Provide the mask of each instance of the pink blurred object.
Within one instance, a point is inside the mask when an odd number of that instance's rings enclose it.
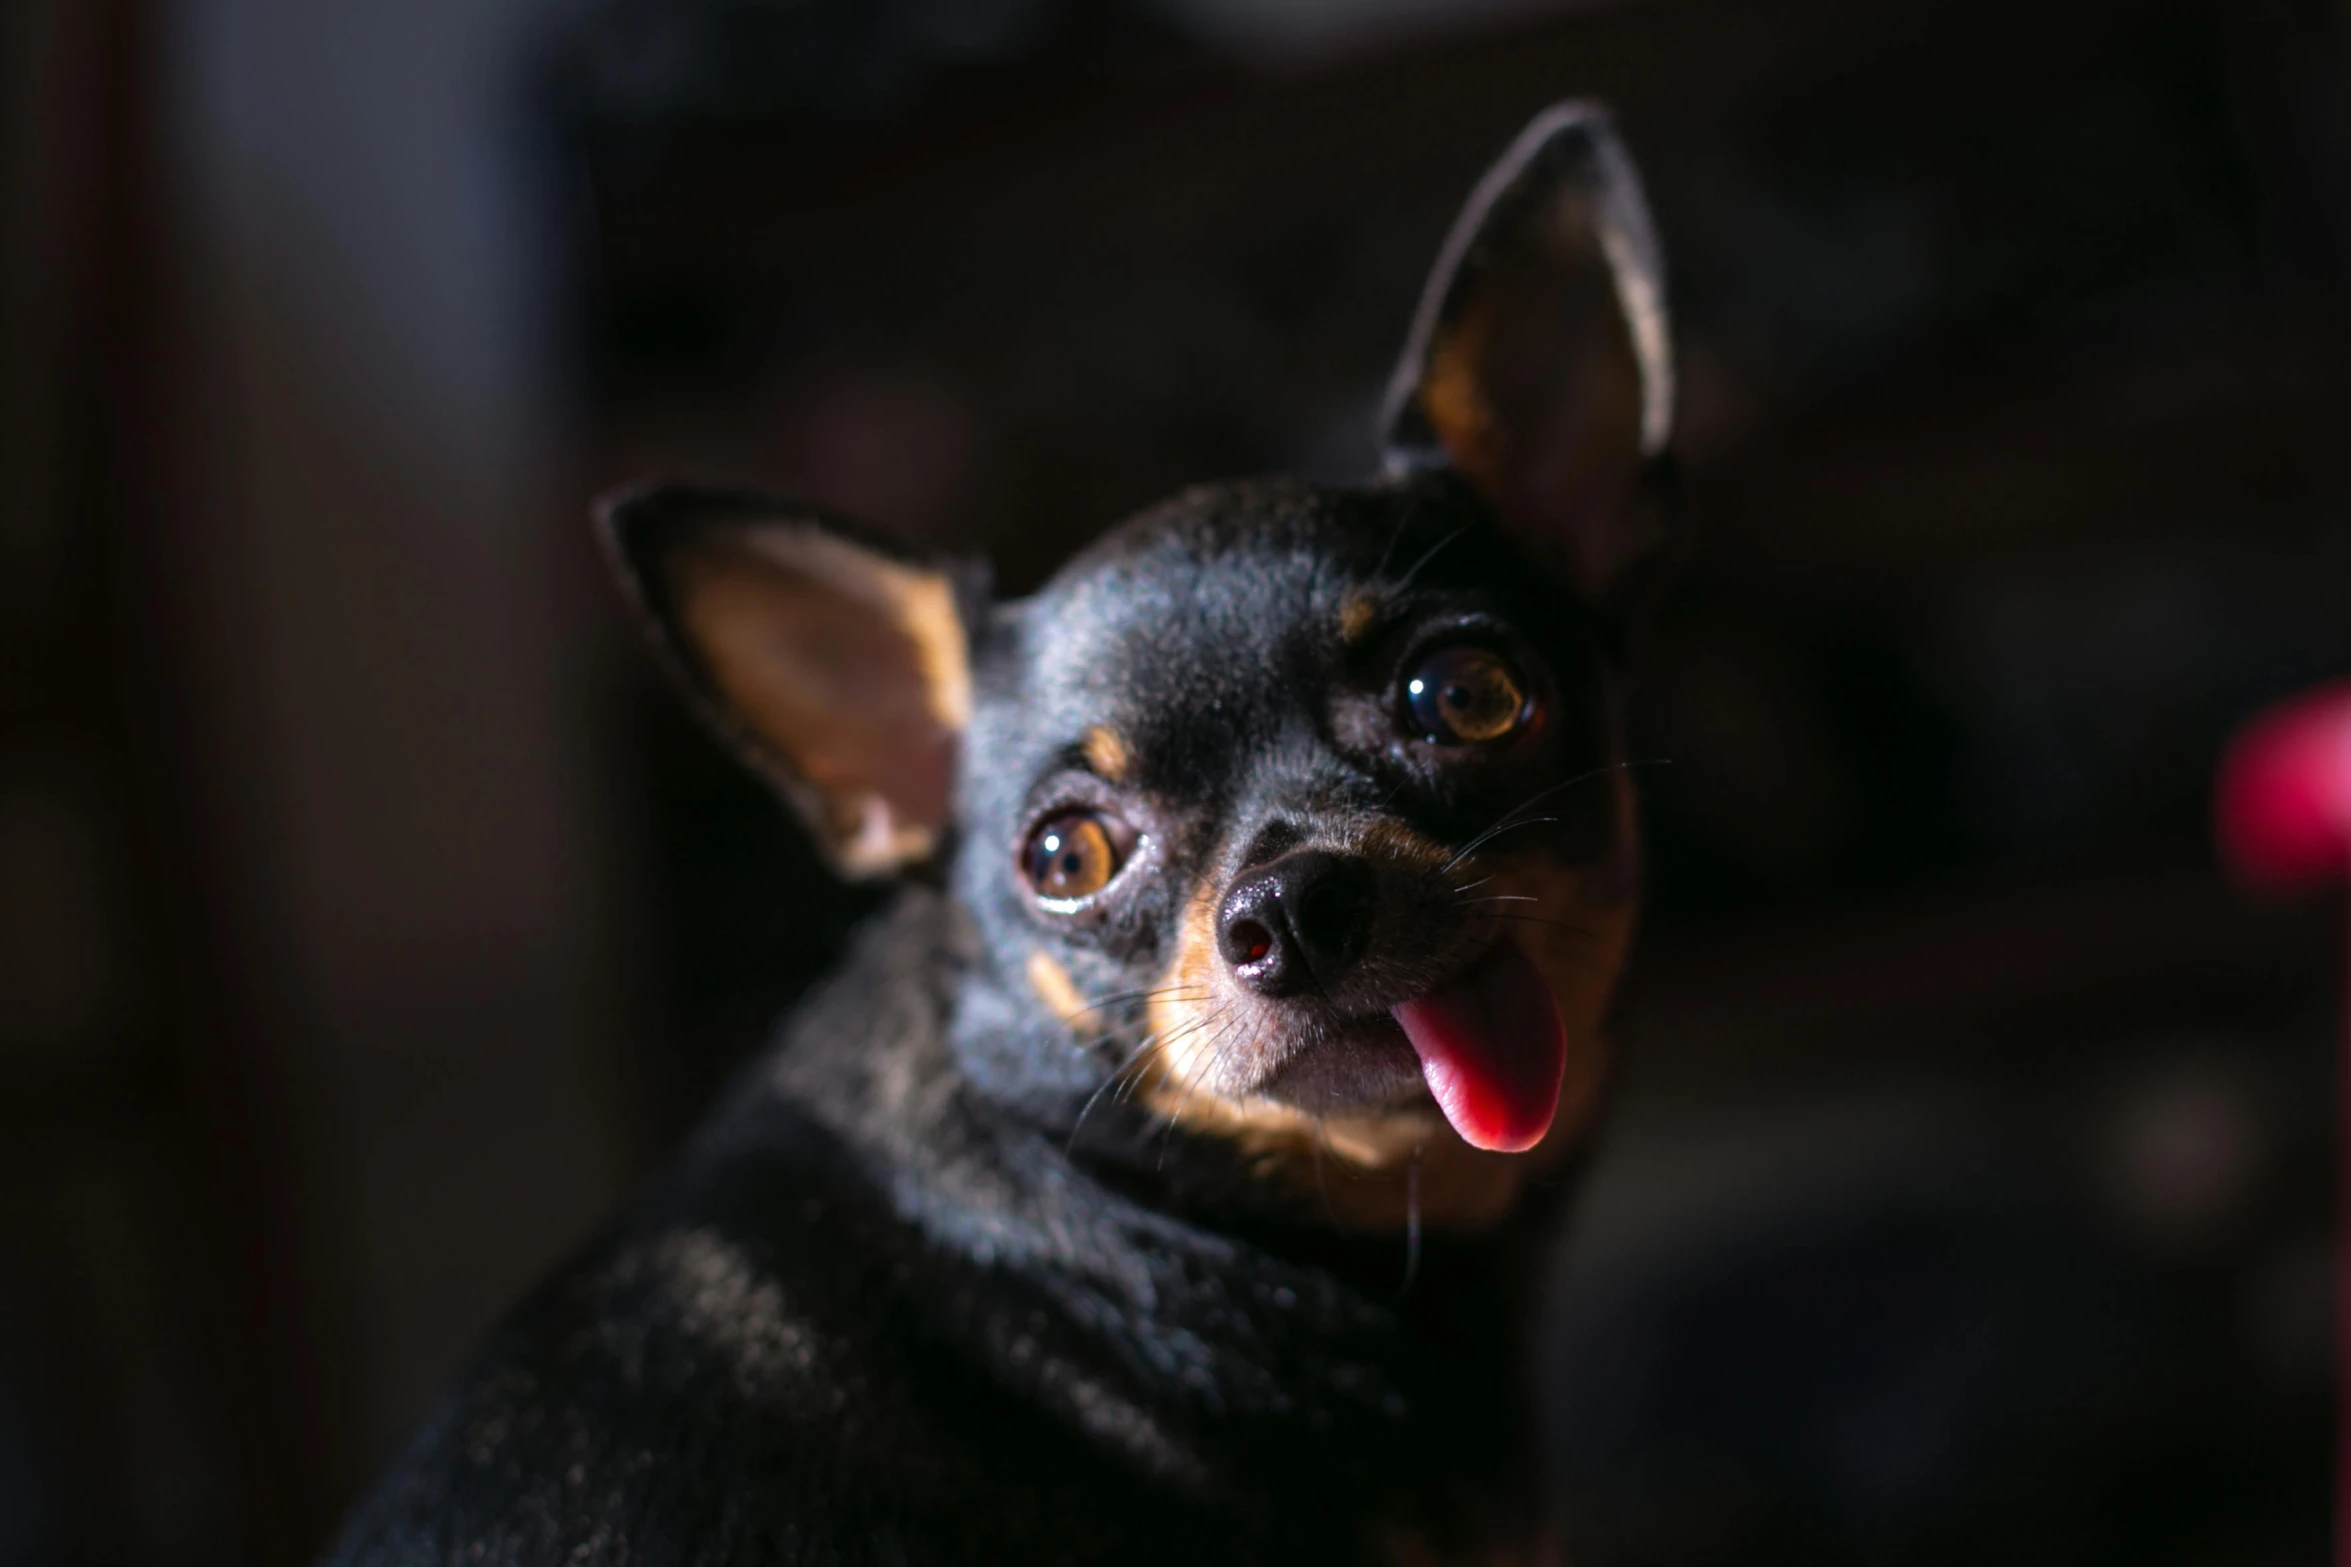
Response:
[[[2351,873],[2351,681],[2332,685],[2268,711],[2241,732],[2223,757],[2216,788],[2216,819],[2221,850],[2232,871],[2249,883],[2267,890],[2292,890]]]
[[[2351,875],[2351,681],[2325,687],[2263,714],[2238,735],[2222,758],[2215,793],[2216,830],[2223,859],[2242,880],[2265,891],[2292,891]],[[2351,1414],[2338,1384],[2336,1561],[2351,1562]],[[2337,1236],[2337,1365],[2351,1367],[2351,1257]],[[2338,1107],[2339,1132],[2351,1126],[2351,1011],[2347,1011],[2342,1100]],[[2338,1174],[2338,1212],[2351,1212],[2351,1137]]]

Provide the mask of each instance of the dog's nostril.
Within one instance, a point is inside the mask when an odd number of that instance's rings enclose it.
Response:
[[[1280,992],[1297,978],[1295,943],[1289,924],[1289,911],[1283,907],[1284,887],[1278,875],[1267,869],[1245,877],[1228,891],[1219,913],[1217,945],[1224,960],[1240,970],[1253,989],[1270,994]]]
[[[1368,867],[1354,857],[1325,851],[1296,851],[1243,878],[1229,890],[1220,912],[1218,947],[1251,987],[1267,995],[1286,995],[1301,989],[1333,985],[1362,955],[1371,926],[1373,882]]]
[[[1370,924],[1370,890],[1366,878],[1355,873],[1355,867],[1342,862],[1302,891],[1297,901],[1295,925],[1298,939],[1315,971],[1332,978],[1360,956]]]
[[[1336,886],[1317,889],[1301,903],[1299,924],[1301,938],[1313,947],[1334,952],[1351,946],[1360,926],[1364,900],[1357,888]]]

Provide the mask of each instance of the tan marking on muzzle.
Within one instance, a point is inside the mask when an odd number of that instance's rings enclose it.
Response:
[[[1082,1017],[1094,1010],[1076,988],[1066,969],[1051,955],[1040,949],[1031,953],[1026,966],[1027,976],[1034,991],[1047,1009],[1066,1025],[1076,1029]]]
[[[1180,921],[1175,951],[1159,986],[1155,987],[1145,1007],[1149,1035],[1134,1067],[1138,1099],[1156,1112],[1188,1124],[1197,1099],[1203,1114],[1216,1097],[1207,1093],[1199,1081],[1209,1067],[1214,1045],[1213,1032],[1222,1010],[1212,999],[1221,962],[1215,928],[1219,889],[1211,883],[1195,887]]]
[[[1629,776],[1620,768],[1610,775],[1615,852],[1593,865],[1565,863],[1538,852],[1475,854],[1461,866],[1477,888],[1502,937],[1515,943],[1544,977],[1560,1013],[1569,1046],[1554,1123],[1542,1143],[1517,1159],[1520,1178],[1557,1167],[1591,1128],[1613,1062],[1605,1030],[1606,1015],[1637,924],[1636,808]]]
[[[1613,891],[1611,875],[1530,858],[1496,865],[1481,892],[1531,901],[1496,904],[1503,929],[1546,979],[1566,1029],[1568,1053],[1558,1109],[1549,1135],[1525,1157],[1543,1168],[1555,1163],[1587,1130],[1611,1060],[1602,1025],[1638,919],[1636,902]]]
[[[1402,822],[1390,817],[1373,817],[1363,821],[1345,836],[1347,845],[1382,867],[1418,871],[1432,871],[1446,863],[1450,854],[1441,843],[1429,838]]]

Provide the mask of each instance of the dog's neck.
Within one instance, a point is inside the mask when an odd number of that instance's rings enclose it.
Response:
[[[845,1161],[921,1244],[906,1253],[941,1299],[968,1298],[957,1327],[1015,1383],[1035,1368],[1040,1400],[1059,1404],[1147,1467],[1222,1488],[1268,1452],[1285,1455],[1270,1471],[1298,1470],[1295,1444],[1309,1437],[1342,1466],[1409,1461],[1414,1432],[1439,1432],[1465,1465],[1500,1466],[1522,1432],[1512,1284],[1518,1262],[1498,1238],[1364,1235],[1235,1212],[1217,1221],[1148,1158],[1090,1160],[1059,1128],[975,1092],[950,1040],[974,957],[966,924],[940,893],[910,889],[861,936],[846,968],[793,1014],[780,1047],[749,1084],[745,1102],[778,1099],[837,1139]],[[747,1110],[742,1101],[711,1130],[722,1142]],[[985,1272],[989,1289],[960,1291],[957,1282]],[[1178,1170],[1201,1150],[1168,1148]]]
[[[1249,1153],[1212,1136],[1176,1128],[1113,1095],[1008,1097],[980,1085],[970,1059],[990,1052],[989,1032],[1029,1026],[979,962],[972,925],[946,894],[910,886],[860,936],[843,970],[792,1014],[764,1076],[769,1086],[812,1114],[889,1180],[893,1204],[941,1244],[988,1258],[1087,1270],[1118,1249],[1105,1226],[1155,1253],[1186,1252],[1203,1268],[1224,1257],[1310,1267],[1340,1275],[1371,1299],[1406,1295],[1422,1246],[1404,1227],[1373,1232],[1343,1228],[1313,1196],[1262,1179]],[[1507,1249],[1528,1225],[1427,1241],[1429,1249],[1457,1259]],[[1002,1053],[1030,1058],[1052,1047],[1021,1039]]]

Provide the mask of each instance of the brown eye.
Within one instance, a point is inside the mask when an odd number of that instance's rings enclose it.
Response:
[[[1491,649],[1473,645],[1456,645],[1439,649],[1423,659],[1404,684],[1404,702],[1413,728],[1432,743],[1446,745],[1480,744],[1499,740],[1516,731],[1532,716],[1533,705],[1521,678],[1507,659]]]
[[[1106,885],[1119,868],[1120,858],[1109,830],[1100,818],[1089,812],[1069,812],[1052,818],[1033,832],[1023,852],[1023,871],[1038,897],[1056,901],[1072,901],[1088,897]]]

